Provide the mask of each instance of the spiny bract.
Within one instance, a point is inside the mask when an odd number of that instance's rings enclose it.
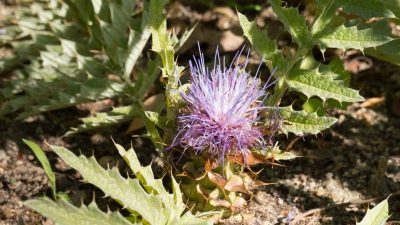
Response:
[[[190,87],[187,93],[181,93],[182,97],[186,104],[186,107],[178,118],[179,131],[176,140],[175,144],[180,145],[185,149],[193,149],[197,155],[204,151],[208,152],[211,158],[221,162],[227,154],[242,155],[245,160],[248,153],[252,147],[259,147],[264,144],[263,136],[260,128],[254,125],[259,120],[258,113],[263,108],[261,98],[266,97],[266,85],[261,86],[259,79],[250,75],[245,69],[248,62],[248,55],[244,65],[232,65],[237,62],[242,51],[239,51],[228,68],[225,67],[225,63],[221,64],[219,53],[217,48],[214,62],[214,66],[211,71],[205,66],[204,55],[200,52],[200,58],[193,57],[193,62],[189,61],[191,79],[190,80]]]

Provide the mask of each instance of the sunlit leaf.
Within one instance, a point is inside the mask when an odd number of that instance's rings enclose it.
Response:
[[[58,224],[63,225],[87,225],[91,224],[102,225],[134,225],[137,223],[132,223],[127,220],[118,212],[110,212],[106,213],[101,211],[97,206],[95,202],[93,202],[88,206],[83,205],[79,208],[74,206],[66,201],[63,200],[53,201],[45,197],[25,201],[24,204],[33,209],[52,220]]]
[[[371,209],[369,209],[364,217],[357,225],[383,225],[389,217],[389,210],[388,201],[386,198],[385,200],[381,202],[377,205]]]
[[[336,118],[332,117],[320,117],[315,113],[308,113],[304,111],[296,111],[290,106],[288,107],[282,107],[278,109],[279,114],[283,117],[281,128],[280,126],[282,132],[286,134],[289,133],[293,133],[297,135],[312,134],[317,134],[333,125],[337,120]]]
[[[267,32],[262,30],[258,28],[255,22],[250,22],[246,17],[246,16],[238,12],[239,20],[241,26],[246,37],[250,42],[257,52],[259,52],[263,59],[272,61],[272,66],[279,66],[279,69],[283,69],[284,61],[282,53],[277,49],[277,45],[275,40],[270,40],[267,35]]]
[[[320,73],[317,68],[316,70],[293,70],[286,81],[290,89],[298,91],[304,94],[308,97],[312,97],[315,96],[321,98],[324,102],[328,99],[335,99],[341,102],[352,102],[361,101],[364,99],[357,91],[347,87],[339,80],[335,80],[334,77],[336,75],[330,72]]]
[[[348,27],[343,25],[336,28],[331,32],[324,33],[317,36],[316,37],[322,45],[321,48],[330,48],[357,49],[362,51],[366,48],[375,47],[386,43],[393,40],[388,33],[384,33],[379,29],[368,28],[360,30],[356,26]]]

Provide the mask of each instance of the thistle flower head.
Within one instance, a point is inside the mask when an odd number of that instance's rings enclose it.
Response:
[[[204,56],[200,51],[200,58],[195,58],[189,63],[191,79],[190,80],[191,85],[187,93],[181,93],[183,99],[186,103],[186,107],[178,118],[179,132],[176,138],[177,142],[185,149],[192,149],[198,154],[206,150],[212,158],[222,161],[227,154],[239,154],[243,155],[244,160],[250,148],[260,146],[263,142],[261,130],[255,124],[258,119],[258,112],[263,108],[261,98],[266,96],[265,90],[266,86],[262,87],[258,78],[250,75],[245,69],[248,62],[248,56],[243,66],[237,65],[233,65],[242,51],[238,52],[228,69],[222,64],[219,55],[217,48],[213,69],[211,71],[205,65]]]

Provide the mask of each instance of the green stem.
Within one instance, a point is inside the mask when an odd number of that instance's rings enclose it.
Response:
[[[279,106],[281,100],[288,89],[288,87],[285,80],[290,72],[298,62],[298,61],[302,59],[311,53],[310,51],[306,50],[306,48],[302,48],[304,49],[300,49],[294,57],[293,56],[294,60],[289,60],[290,64],[289,65],[285,70],[280,72],[279,71],[275,72],[277,73],[276,77],[278,77],[278,82],[274,89],[274,93],[273,94],[268,100],[266,105],[273,106]]]
[[[278,84],[275,86],[273,95],[269,98],[266,105],[271,106],[278,106],[280,103],[280,101],[286,92],[287,90],[287,86],[285,82],[285,77],[282,76],[281,79],[278,80]]]

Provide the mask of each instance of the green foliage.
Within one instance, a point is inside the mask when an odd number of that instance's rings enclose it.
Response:
[[[317,36],[322,48],[338,48],[347,49],[351,48],[356,49],[363,51],[365,48],[374,47],[384,44],[392,40],[388,33],[382,33],[378,30],[374,30],[373,28],[369,28],[360,30],[355,26],[349,27],[342,25],[332,30],[330,33],[322,34]]]
[[[85,1],[71,0],[65,1],[45,0],[31,2],[19,13],[16,26],[9,26],[0,43],[12,46],[13,56],[0,60],[0,75],[15,69],[14,78],[0,89],[1,99],[4,103],[0,107],[0,117],[11,117],[15,115],[20,119],[40,113],[104,99],[114,99],[118,104],[111,111],[99,113],[91,117],[82,119],[82,124],[70,130],[67,135],[127,122],[136,117],[140,118],[146,128],[147,134],[162,157],[164,145],[169,143],[175,133],[170,128],[175,126],[176,115],[181,105],[180,92],[187,88],[178,82],[184,68],[177,64],[175,53],[183,44],[193,30],[186,32],[180,40],[168,31],[166,17],[162,12],[168,0],[152,0],[143,2],[143,6],[137,5],[135,0],[118,0],[112,1],[90,0]],[[297,135],[316,134],[336,123],[336,118],[325,116],[328,107],[341,107],[351,102],[363,101],[363,97],[355,90],[348,87],[350,78],[339,58],[326,65],[319,65],[313,57],[312,50],[318,47],[323,53],[327,48],[356,49],[399,65],[398,41],[391,36],[387,21],[399,15],[400,7],[393,0],[382,1],[374,0],[363,3],[353,0],[317,0],[315,20],[310,24],[296,7],[282,7],[282,0],[269,0],[273,10],[298,47],[292,51],[278,48],[277,41],[269,38],[266,31],[258,28],[254,21],[249,21],[245,15],[238,13],[239,21],[245,35],[265,61],[277,80],[273,94],[266,102],[283,119],[279,129],[284,134],[293,133]],[[47,198],[29,200],[25,204],[59,224],[143,224],[147,225],[170,224],[212,224],[192,214],[186,209],[178,183],[171,177],[172,193],[166,190],[161,179],[155,179],[150,166],[142,167],[134,150],[126,150],[120,145],[114,144],[130,169],[135,178],[123,178],[117,168],[105,169],[100,166],[94,157],[77,156],[64,147],[51,146],[54,152],[70,166],[80,172],[85,182],[91,183],[120,204],[129,215],[125,218],[118,211],[105,213],[99,209],[94,201],[88,206],[77,207],[62,199],[53,201]],[[228,209],[235,205],[243,205],[246,201],[232,189],[234,181],[245,183],[241,165],[234,167],[239,170],[226,173],[230,176],[221,189],[229,194],[204,191],[203,177],[211,180],[230,168],[224,165],[220,172],[200,173],[201,179],[182,185],[187,198],[198,203],[207,195],[212,196],[214,206],[219,206],[228,199]],[[147,109],[143,99],[161,71],[165,94],[154,109]],[[41,162],[50,180],[54,196],[56,196],[55,176],[43,151],[35,143],[24,140]],[[369,211],[360,224],[374,224],[365,221],[383,222],[387,217],[387,200],[386,204],[380,205]],[[292,106],[280,107],[282,98],[289,91],[300,92],[303,110],[294,110]],[[277,145],[272,150],[258,155],[266,159],[283,160],[294,159],[296,155],[279,149]],[[151,48],[157,55],[154,60],[140,60],[141,54],[151,36]],[[206,166],[206,161],[198,169],[191,171],[197,174]],[[383,17],[377,22],[366,22],[373,17]],[[199,199],[190,199],[191,194],[200,195]],[[252,180],[248,178],[247,182],[262,185]],[[217,178],[213,186],[221,185]],[[343,9],[341,13],[337,14],[339,8]],[[195,163],[193,159],[187,165]]]
[[[285,29],[289,31],[289,32],[297,43],[302,47],[309,47],[311,40],[311,34],[306,24],[305,17],[300,15],[297,8],[286,8],[280,7],[280,0],[269,0],[270,3],[274,11],[277,15],[279,19],[284,25]]]
[[[373,225],[384,224],[389,217],[389,210],[388,201],[386,198],[385,200],[381,202],[377,205],[371,209],[369,209],[364,217],[357,225]]]
[[[0,110],[0,116],[5,116],[11,113],[20,112],[17,118],[24,118],[28,116],[43,112],[67,107],[82,103],[117,97],[123,95],[129,87],[130,77],[124,77],[124,74],[130,73],[151,32],[146,34],[146,11],[141,18],[132,18],[135,2],[131,0],[123,1],[104,2],[94,1],[54,1],[32,2],[18,17],[19,35],[27,38],[10,41],[17,58],[32,61],[29,65],[20,67],[17,71],[17,79],[8,83],[1,91],[5,101]],[[114,78],[110,80],[110,74],[117,74]]]
[[[82,124],[77,127],[71,128],[66,134],[67,136],[79,133],[110,126],[123,123],[128,122],[134,117],[140,116],[142,108],[141,103],[135,100],[131,105],[127,106],[119,106],[114,108],[110,111],[102,113],[98,113],[91,117],[81,118]],[[146,71],[141,71],[137,80],[136,81],[134,86],[131,91],[135,94],[136,98],[141,99],[144,97],[145,93],[150,87],[153,83],[156,78],[159,74],[159,69],[157,68],[157,64],[158,60],[154,61],[150,60],[148,63],[148,67]]]
[[[385,8],[390,10],[394,14],[397,19],[400,18],[400,2],[397,0],[383,0],[382,3],[384,4]]]
[[[161,66],[163,78],[169,77],[166,91],[169,120],[174,121],[173,109],[179,97],[178,84],[179,75],[183,68],[175,65],[174,52],[182,46],[194,29],[184,33],[180,39],[166,29],[166,17],[162,15],[166,1],[154,0],[144,2],[143,8],[133,0],[105,1],[64,1],[47,0],[36,2],[30,2],[18,10],[17,26],[7,26],[7,35],[2,36],[0,42],[9,43],[13,48],[14,56],[0,60],[0,72],[6,72],[14,69],[15,78],[0,89],[0,98],[4,102],[0,107],[0,117],[11,117],[15,115],[18,120],[40,113],[70,107],[78,104],[114,98],[117,106],[108,112],[99,113],[91,117],[81,119],[82,124],[70,130],[67,135],[98,129],[130,121],[135,117],[147,118],[143,111],[143,101],[160,72]],[[138,60],[151,34],[152,36],[152,49],[160,55],[154,59]],[[149,119],[145,125],[149,130],[149,136],[158,139],[153,141],[161,149],[159,134]],[[132,70],[138,62],[140,67]],[[16,35],[25,37],[16,39]],[[23,63],[30,60],[30,64]]]
[[[319,116],[315,113],[308,113],[305,111],[296,111],[290,106],[288,107],[282,107],[278,109],[279,113],[284,117],[283,122],[281,126],[282,132],[286,134],[290,132],[297,135],[312,134],[316,134],[323,130],[328,128],[337,121],[336,118],[331,117]]]
[[[145,71],[138,69],[134,78],[132,72],[151,34],[151,23],[162,14],[163,6],[150,10],[150,6],[146,3],[141,11],[137,11],[136,1],[132,0],[106,1],[61,1],[48,0],[36,2],[29,2],[25,8],[21,6],[18,11],[17,26],[7,26],[7,31],[11,35],[3,36],[1,42],[8,43],[13,47],[14,56],[0,61],[0,72],[6,72],[15,68],[15,78],[0,89],[0,97],[4,101],[0,108],[0,117],[17,115],[16,119],[22,119],[38,113],[70,107],[78,104],[106,99],[124,100],[124,104],[132,102],[133,106],[118,106],[109,112],[101,113],[93,117],[82,119],[83,124],[67,133],[68,135],[117,124],[131,120],[142,108],[136,105],[142,105],[143,99],[159,73],[160,59],[148,60]],[[31,64],[24,64],[28,59]],[[16,39],[15,36],[25,37]]]
[[[66,133],[67,136],[78,133],[89,131],[94,129],[98,129],[103,127],[107,127],[112,125],[119,124],[130,121],[133,117],[137,115],[140,109],[135,105],[128,106],[115,107],[111,111],[103,113],[98,113],[92,117],[81,118],[83,124],[82,124],[75,128],[71,128],[71,130]]]
[[[83,205],[79,208],[75,206],[68,202],[61,200],[54,201],[45,197],[35,199],[26,201],[24,204],[40,213],[44,216],[53,220],[58,224],[63,225],[87,225],[91,224],[102,225],[108,225],[112,224],[119,225],[126,225],[139,224],[137,223],[131,223],[126,219],[118,212],[112,212],[104,213],[99,209],[94,201],[88,206]]]
[[[258,29],[255,22],[250,22],[246,17],[246,16],[238,12],[239,20],[241,26],[243,30],[244,34],[248,39],[252,45],[260,54],[264,59],[270,61],[271,67],[279,67],[284,66],[283,60],[284,61],[282,53],[277,47],[276,42],[267,38],[267,32],[262,30]],[[277,74],[274,75],[277,76]]]
[[[331,0],[316,0],[316,13],[313,24],[308,24],[297,8],[283,7],[281,0],[271,0],[270,3],[278,19],[284,24],[284,28],[291,34],[293,40],[298,46],[295,53],[290,54],[278,49],[276,40],[269,39],[265,31],[257,28],[255,22],[251,22],[243,15],[238,13],[240,23],[245,35],[253,46],[268,63],[270,70],[276,69],[274,76],[277,80],[273,95],[267,100],[267,104],[274,106],[279,106],[281,99],[287,91],[296,91],[305,95],[303,110],[295,111],[290,107],[284,107],[277,110],[284,119],[280,130],[285,133],[291,132],[300,135],[309,133],[316,134],[332,125],[337,119],[324,116],[326,109],[330,107],[341,107],[350,102],[364,101],[364,99],[357,91],[347,87],[349,83],[349,74],[345,72],[341,61],[337,59],[333,60],[329,65],[318,65],[312,55],[312,50],[317,45],[324,54],[325,48],[338,48],[346,50],[350,48],[357,49],[363,52],[371,53],[398,63],[396,58],[390,58],[391,54],[396,57],[398,53],[389,48],[397,44],[396,40],[392,38],[386,19],[395,17],[392,9],[387,7],[388,3],[377,1],[369,1],[365,2],[341,0],[337,1]],[[347,15],[358,16],[360,20],[355,21],[336,13],[340,7]],[[367,23],[363,20],[378,16],[384,18],[377,22]]]
[[[55,174],[52,169],[50,164],[44,152],[40,147],[40,146],[35,143],[32,141],[25,139],[23,139],[23,141],[26,145],[30,146],[29,147],[33,152],[41,164],[45,172],[49,179],[52,191],[53,197],[54,198],[56,198],[57,194],[56,193],[56,179]]]
[[[373,0],[365,1],[350,0],[340,0],[348,4],[344,4],[343,11],[348,14],[356,15],[362,17],[363,19],[367,19],[375,17],[394,18],[396,18],[395,14],[391,11],[391,7],[386,3],[391,1]],[[399,8],[399,6],[396,7]]]
[[[398,66],[400,66],[400,50],[399,52],[400,46],[400,40],[396,38],[396,40],[390,42],[386,44],[379,46],[375,48],[367,48],[365,51],[366,54],[370,55],[379,59],[384,60]]]
[[[338,76],[332,72],[326,73],[321,73],[316,69],[314,70],[292,70],[292,73],[288,76],[287,81],[288,86],[292,89],[300,92],[304,94],[308,97],[316,96],[320,98],[324,101],[327,99],[335,99],[341,102],[352,102],[361,101],[365,99],[361,96],[360,96],[358,92],[345,86],[342,81],[333,79]]]
[[[133,149],[126,150],[121,146],[116,144],[118,151],[128,164],[136,178],[125,178],[121,176],[117,168],[105,169],[100,166],[94,157],[76,156],[66,148],[57,146],[50,146],[54,152],[70,166],[80,172],[85,182],[91,183],[103,191],[105,195],[114,199],[130,212],[136,223],[143,224],[159,225],[172,224],[186,224],[211,224],[211,223],[194,216],[190,212],[186,212],[185,204],[183,204],[181,193],[178,185],[172,176],[172,186],[173,192],[171,195],[163,186],[162,180],[155,178],[150,166],[142,167]],[[99,210],[95,203],[78,208],[62,200],[54,202],[46,198],[39,198],[39,199],[27,201],[26,205],[32,208],[60,224],[134,224],[123,218],[118,212],[106,213]]]

